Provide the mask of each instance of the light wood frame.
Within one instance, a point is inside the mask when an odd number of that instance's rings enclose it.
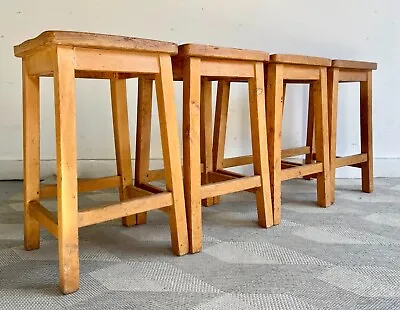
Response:
[[[265,70],[267,123],[269,160],[270,168],[271,193],[273,203],[274,225],[281,223],[281,182],[286,180],[313,175],[317,176],[317,202],[322,208],[331,205],[330,192],[330,178],[328,128],[328,114],[327,77],[327,66],[318,66],[313,64],[277,63],[266,63]],[[286,87],[288,83],[299,84],[310,84],[310,110],[315,111],[316,120],[312,117],[307,123],[317,127],[318,136],[314,141],[307,141],[307,146],[283,150],[281,148],[283,110]],[[234,167],[253,163],[253,156],[244,156],[232,158],[224,158],[224,153],[226,125],[226,120],[219,122],[215,121],[215,131],[221,135],[214,135],[214,155],[218,157],[216,164],[222,168]],[[315,147],[315,161],[310,159],[307,165],[284,162],[282,158],[311,153]],[[221,100],[223,106],[228,104]],[[225,86],[219,85],[219,89]],[[218,137],[222,137],[220,142]]]
[[[270,190],[267,140],[265,106],[264,79],[264,69],[262,61],[227,59],[217,59],[205,57],[189,57],[183,58],[174,57],[173,62],[174,79],[179,81],[183,79],[183,166],[190,252],[195,253],[202,250],[202,224],[201,205],[212,205],[217,203],[220,195],[241,191],[251,191],[256,194],[259,226],[267,228],[273,225],[273,214]],[[254,176],[234,175],[223,169],[220,164],[223,154],[216,155],[212,145],[224,140],[221,133],[214,131],[214,142],[212,142],[211,89],[211,81],[219,81],[223,88],[219,90],[215,122],[226,121],[227,111],[221,105],[221,100],[227,102],[229,94],[226,90],[232,82],[244,82],[249,84],[249,96],[251,120],[252,144],[254,160]],[[163,169],[148,171],[148,163],[149,145],[145,145],[141,163],[137,163],[143,177],[142,184],[136,185],[142,188],[148,188],[148,182],[163,179]],[[150,129],[149,125],[151,114],[147,113],[147,118],[138,130],[147,132],[145,136],[149,136]],[[145,92],[141,83],[139,93]]]
[[[335,199],[336,177],[336,169],[347,166],[361,169],[361,179],[362,191],[370,194],[373,190],[373,151],[372,128],[372,71],[377,69],[376,63],[366,63],[354,62],[360,66],[354,66],[351,61],[349,66],[349,61],[344,61],[344,65],[328,67],[328,104],[330,159],[331,179],[331,198],[333,203]],[[360,122],[361,150],[359,154],[355,154],[339,157],[336,152],[337,140],[337,120],[338,98],[338,88],[341,83],[360,83]],[[308,148],[299,153],[298,155],[306,154],[306,159],[305,163],[311,163],[315,158],[315,151],[314,147],[315,135],[315,131],[313,121],[315,117],[312,107],[313,105],[310,97],[308,116],[307,135],[307,140],[306,144]],[[315,178],[317,175],[309,175],[308,178]],[[290,152],[294,149],[290,149],[285,152]],[[340,63],[337,59],[334,63]]]
[[[78,228],[122,217],[124,225],[129,226],[144,222],[143,214],[148,210],[159,209],[168,212],[171,234],[172,251],[177,255],[185,255],[189,249],[178,135],[178,127],[175,108],[171,55],[164,52],[102,49],[57,45],[41,47],[18,56],[23,57],[23,112],[24,158],[25,250],[32,250],[40,248],[40,225],[46,228],[58,239],[59,254],[60,289],[65,294],[71,293],[79,289],[79,269]],[[77,180],[77,171],[75,77],[110,79],[117,168],[117,175],[93,180]],[[149,86],[148,76],[155,80],[161,130],[161,136],[165,167],[166,191],[155,193],[141,189],[133,184],[129,137],[126,89],[126,78],[141,77],[139,84]],[[54,76],[57,161],[57,184],[40,187],[40,115],[39,80],[41,76]],[[79,211],[77,199],[78,192],[82,192],[110,188],[119,187],[121,203]],[[151,105],[148,100],[151,93],[140,93],[139,98],[139,109],[142,114],[151,113]],[[40,203],[40,199],[57,196],[57,214],[53,214]],[[139,132],[139,140],[143,141],[145,132]],[[139,182],[143,176],[137,174],[136,176]],[[136,153],[143,156],[142,148]]]

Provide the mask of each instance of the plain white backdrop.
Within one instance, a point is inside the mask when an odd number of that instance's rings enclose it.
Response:
[[[0,179],[22,178],[22,128],[21,61],[13,56],[13,46],[46,30],[52,29],[96,32],[148,38],[184,43],[190,42],[269,51],[273,53],[295,53],[335,58],[375,61],[380,65],[374,75],[373,100],[375,176],[400,176],[399,116],[400,112],[397,70],[400,66],[399,16],[400,2],[396,0],[278,0],[219,1],[215,0],[192,1],[176,0],[163,1],[159,0],[140,1],[116,0],[111,1],[89,0],[56,1],[52,0],[13,0],[0,3]],[[77,111],[79,174],[83,176],[108,175],[115,171],[109,85],[107,81],[86,81],[80,80],[76,82],[77,96]],[[226,155],[230,156],[250,153],[250,145],[247,88],[242,85],[234,85],[231,92]],[[359,122],[358,85],[340,87],[339,99],[338,152],[344,154],[359,153]],[[301,86],[289,86],[284,119],[283,142],[286,147],[304,145],[308,90]],[[41,148],[43,162],[42,173],[44,177],[55,172],[54,112],[52,79],[42,79],[41,126],[42,133]],[[129,116],[133,147],[136,127],[136,81],[128,81]],[[154,166],[161,165],[161,148],[156,112],[153,123],[152,157]],[[180,121],[182,108],[182,87],[177,83],[175,94]],[[360,177],[357,169],[344,168],[338,172],[340,177]]]

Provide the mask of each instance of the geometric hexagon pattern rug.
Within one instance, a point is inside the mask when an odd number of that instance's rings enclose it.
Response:
[[[81,283],[79,292],[64,297],[58,290],[58,272],[57,241],[44,229],[41,234],[41,249],[28,252],[23,249],[23,212],[21,182],[0,182],[0,309],[186,309],[209,310],[269,309],[273,310],[296,309],[372,309],[400,310],[400,179],[375,179],[375,193],[367,194],[360,192],[360,180],[338,180],[335,205],[325,209],[316,206],[315,181],[293,180],[283,184],[282,224],[269,229],[258,228],[254,195],[246,193],[223,196],[221,205],[203,209],[203,252],[178,258],[171,253],[167,214],[157,211],[149,212],[147,224],[128,228],[122,226],[118,220],[80,229],[80,265]],[[80,195],[80,208],[118,201],[116,191],[101,191]],[[49,209],[56,210],[56,201],[49,200],[42,203]]]

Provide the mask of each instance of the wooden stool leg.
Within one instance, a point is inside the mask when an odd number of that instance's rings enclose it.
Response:
[[[282,116],[283,118],[284,108],[286,97],[287,83],[284,82],[283,87],[282,105]]]
[[[204,79],[201,83],[201,93],[200,116],[200,130],[201,138],[200,136],[201,150],[201,162],[203,163],[204,169],[202,173],[202,184],[209,184],[208,173],[213,171],[212,152],[212,88],[212,82]],[[202,205],[208,207],[214,205],[214,197],[209,197],[202,200]]]
[[[267,145],[267,133],[265,105],[264,76],[263,63],[257,63],[255,66],[255,77],[249,80],[249,99],[251,126],[252,139],[253,159],[254,175],[259,175],[261,179],[261,186],[256,189],[256,194],[258,217],[258,223],[260,226],[265,228],[273,225],[273,214],[271,198],[269,174],[268,152]]]
[[[305,159],[305,164],[310,164],[314,162],[315,144],[315,139],[314,130],[315,124],[314,105],[313,98],[314,88],[315,84],[311,83],[309,87],[309,99],[308,110],[307,123],[306,142],[306,146],[308,146],[310,150],[309,153],[306,154]],[[303,179],[307,180],[311,180],[317,176],[315,175],[308,175],[303,177]]]
[[[213,170],[217,171],[224,168],[223,163],[224,159],[226,136],[227,126],[228,108],[229,104],[230,82],[222,80],[218,82],[217,95],[214,125],[213,150]],[[214,204],[220,203],[220,197],[217,195],[214,199]]]
[[[172,192],[173,198],[173,204],[170,208],[169,215],[169,221],[171,233],[172,250],[175,255],[183,255],[189,252],[189,248],[184,193],[182,178],[182,171],[180,157],[177,119],[174,92],[173,77],[171,59],[169,55],[159,55],[160,71],[156,78],[156,87],[162,144],[165,169],[166,183],[167,191]],[[200,188],[200,174],[197,181]],[[200,159],[197,164],[200,168]],[[200,198],[198,202],[200,205]]]
[[[314,141],[314,128],[315,124],[314,107],[313,96],[315,84],[311,83],[309,87],[309,99],[308,110],[307,123],[306,144],[310,149],[310,152],[306,154],[305,164],[311,164],[313,161],[313,156],[315,144]]]
[[[335,199],[335,195],[336,161],[336,150],[337,144],[336,140],[337,136],[337,121],[338,99],[338,93],[339,73],[339,69],[328,69],[328,106],[329,128],[329,133],[330,143],[329,141],[330,149],[329,153],[330,158],[331,182],[331,202],[333,203]]]
[[[56,139],[57,159],[57,180],[58,222],[59,263],[60,279],[60,285],[61,291],[65,294],[71,293],[79,289],[79,258],[78,235],[78,217],[77,194],[77,160],[76,137],[76,117],[75,92],[74,50],[69,48],[57,48],[56,57],[56,66],[54,74],[55,106]]]
[[[129,126],[127,104],[127,97],[126,80],[114,78],[110,80],[111,92],[113,121],[115,148],[117,168],[117,172],[121,179],[120,189],[119,190],[120,200],[123,201],[129,199],[126,187],[133,184],[131,160],[130,143]],[[136,214],[122,218],[122,224],[128,227],[136,224]]]
[[[317,174],[317,197],[318,205],[322,207],[328,207],[331,203],[330,195],[331,191],[330,173],[329,142],[328,113],[327,74],[327,69],[321,67],[320,72],[320,79],[314,83],[315,83],[313,95],[315,118],[315,135],[316,157],[316,161],[323,163],[323,171]]]
[[[135,185],[138,186],[141,184],[146,183],[145,179],[150,167],[150,154],[151,132],[152,104],[152,94],[153,82],[151,79],[139,78],[138,85],[138,95],[137,118],[136,145],[135,168]],[[145,224],[147,220],[147,212],[137,214],[137,224]]]
[[[361,82],[360,87],[360,111],[361,139],[361,152],[367,155],[367,162],[361,163],[362,173],[362,191],[370,194],[373,190],[373,148],[372,121],[372,70],[368,74],[368,78],[366,82]]]
[[[200,119],[199,115],[200,109],[200,59],[194,58],[187,58],[184,63],[183,90],[183,147],[185,194],[185,199],[187,211],[190,252],[193,253],[200,252],[202,248],[202,225],[201,202],[200,189],[201,191],[200,146]]]
[[[23,60],[23,129],[24,169],[24,244],[25,250],[32,250],[40,248],[40,224],[32,215],[29,209],[29,202],[34,201],[39,202],[40,198],[40,106],[39,77],[28,76],[26,61]]]
[[[267,77],[266,105],[268,110],[267,119],[267,135],[270,170],[271,192],[273,207],[274,221],[274,225],[278,225],[281,220],[281,156],[282,134],[282,116],[283,94],[283,66],[280,64],[270,64],[268,67]]]

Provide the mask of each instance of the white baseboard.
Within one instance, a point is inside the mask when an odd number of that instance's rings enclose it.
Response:
[[[78,176],[81,178],[90,178],[115,175],[116,171],[115,160],[78,160]],[[374,177],[383,177],[400,178],[400,158],[374,158]],[[19,180],[23,178],[23,165],[21,160],[0,160],[0,180]],[[44,179],[54,175],[56,171],[54,160],[41,161],[41,178]],[[348,167],[344,167],[337,170],[337,178],[360,178],[360,169]],[[163,161],[159,159],[152,159],[150,165],[151,169],[160,169],[163,165]],[[235,168],[235,170],[239,172],[251,172],[251,167],[249,166]],[[132,160],[132,165],[134,168],[134,160]]]

